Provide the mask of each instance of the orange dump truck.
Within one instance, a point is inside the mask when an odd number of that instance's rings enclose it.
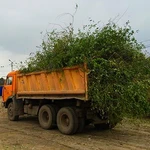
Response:
[[[51,129],[57,126],[61,133],[66,134],[73,134],[82,131],[84,127],[87,123],[93,123],[97,127],[106,124],[106,119],[102,120],[98,114],[91,110],[90,104],[90,100],[88,100],[88,94],[87,79],[88,77],[84,67],[76,66],[75,67],[65,68],[59,71],[47,72],[41,71],[43,72],[35,72],[26,74],[22,74],[17,71],[10,72],[7,76],[5,84],[3,88],[2,99],[4,107],[8,109],[8,116],[9,120],[14,121],[19,119],[19,117],[25,114],[34,115],[38,116],[39,123],[42,128],[47,129]]]

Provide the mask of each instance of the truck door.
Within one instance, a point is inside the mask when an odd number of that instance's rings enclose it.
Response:
[[[12,76],[8,76],[6,79],[5,86],[4,84],[2,96],[3,98],[3,102],[6,102],[8,98],[12,96],[13,92],[12,81],[13,83],[13,77]]]

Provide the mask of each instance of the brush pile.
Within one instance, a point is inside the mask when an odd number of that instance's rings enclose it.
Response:
[[[140,43],[138,43],[134,36],[135,32],[131,28],[128,21],[123,28],[113,23],[109,23],[100,29],[97,24],[92,24],[84,26],[82,30],[80,30],[75,34],[72,26],[67,28],[62,31],[53,30],[52,32],[47,33],[47,39],[42,42],[40,51],[38,51],[33,55],[26,61],[26,65],[20,68],[20,71],[26,73],[36,71],[46,70],[51,71],[56,69],[60,69],[64,67],[72,66],[81,64],[86,63],[90,72],[88,76],[89,80],[88,87],[89,93],[88,93],[92,108],[101,113],[101,115],[107,114],[109,120],[116,122],[125,116],[136,117],[146,116],[150,114],[150,105],[148,101],[148,93],[150,81],[150,58],[140,51],[145,47]]]

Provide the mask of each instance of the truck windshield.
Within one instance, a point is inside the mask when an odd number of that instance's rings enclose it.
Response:
[[[6,85],[12,85],[12,79],[14,78],[11,77],[7,77],[6,81]]]

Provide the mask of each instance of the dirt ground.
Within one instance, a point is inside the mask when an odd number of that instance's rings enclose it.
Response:
[[[38,123],[38,118],[34,117],[25,116],[20,118],[20,120],[16,122],[12,122],[7,119],[7,110],[0,105],[0,150],[72,150],[129,150],[150,150],[150,118],[141,120],[124,119],[121,124],[118,124],[114,129],[105,131],[97,131],[91,126],[86,127],[83,133],[77,134],[70,136],[64,135],[59,132],[58,129],[50,130],[45,130],[41,128]],[[1,98],[0,101],[1,103]]]

